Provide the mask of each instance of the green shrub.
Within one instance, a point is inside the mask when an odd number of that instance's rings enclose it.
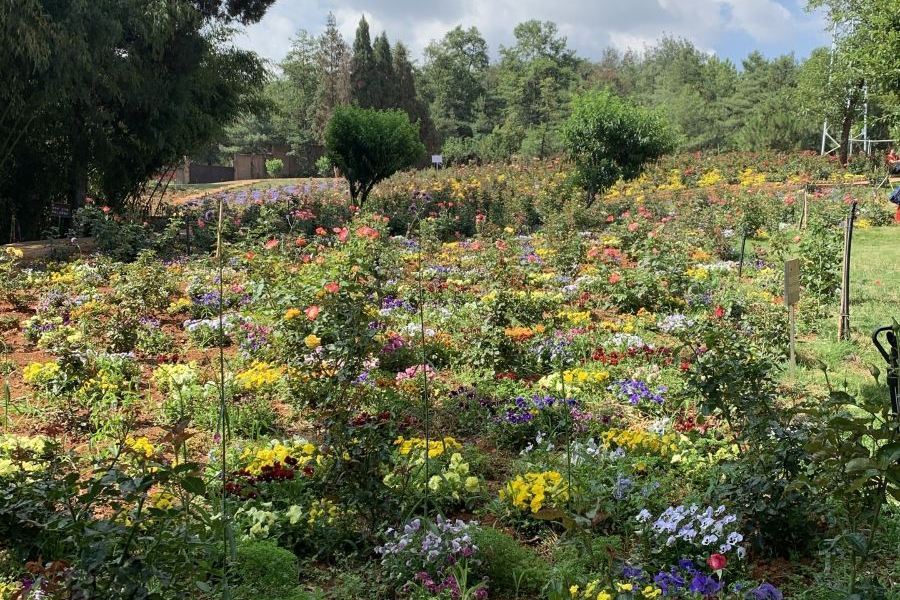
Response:
[[[240,543],[236,550],[236,563],[234,572],[239,582],[238,586],[234,591],[234,600],[284,600],[305,597],[297,594],[297,586],[299,578],[299,565],[297,557],[291,552],[270,541]]]
[[[515,539],[499,530],[489,527],[478,529],[474,536],[474,540],[479,549],[481,563],[478,567],[477,576],[488,576],[491,589],[513,592],[533,594],[539,593],[547,581],[549,573],[549,564],[531,549],[521,545]]]
[[[675,148],[675,138],[660,116],[634,105],[606,91],[593,91],[574,98],[572,103],[573,111],[562,131],[569,157],[575,165],[577,182],[587,191],[587,205],[592,204],[597,194],[604,191],[620,179],[632,179],[639,174],[644,163],[657,158]]]
[[[415,165],[425,155],[425,147],[419,136],[418,128],[411,123],[407,114],[398,110],[383,111],[347,106],[337,108],[328,125],[325,136],[328,160],[339,168],[348,181],[353,202],[360,206],[364,204],[374,185],[398,171]]]
[[[276,178],[281,176],[284,166],[283,161],[278,158],[273,158],[265,161],[266,171],[270,178]]]

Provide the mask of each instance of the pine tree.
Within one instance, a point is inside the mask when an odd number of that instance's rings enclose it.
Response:
[[[352,103],[363,108],[369,108],[374,106],[377,90],[374,56],[368,24],[364,17],[359,22],[353,46],[353,52],[350,64],[350,98]]]
[[[408,57],[408,51],[402,43],[397,42],[394,48],[393,57],[393,66],[396,106],[407,113],[411,121],[418,124],[421,138],[429,150],[437,150],[439,145],[437,132],[433,122],[430,117],[427,105],[419,96],[417,90],[414,69]]]
[[[383,109],[398,107],[398,96],[390,44],[385,32],[381,32],[375,39],[373,46],[375,83],[374,92],[372,99],[374,107]]]
[[[317,139],[322,143],[326,125],[336,107],[350,103],[350,50],[337,28],[336,20],[334,14],[330,12],[326,22],[326,29],[320,37],[317,58],[318,69],[321,77],[316,118]]]

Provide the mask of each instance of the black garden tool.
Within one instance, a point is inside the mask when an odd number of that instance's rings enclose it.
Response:
[[[872,339],[874,344],[884,359],[888,363],[887,380],[891,401],[892,411],[895,418],[900,417],[900,405],[898,405],[898,387],[900,387],[900,346],[898,346],[897,325],[881,327],[875,330],[872,335]],[[888,347],[886,350],[879,338],[883,332]]]

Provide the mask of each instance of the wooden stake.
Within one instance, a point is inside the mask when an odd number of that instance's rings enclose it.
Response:
[[[850,212],[845,221],[845,229],[843,259],[841,294],[841,309],[838,327],[838,337],[841,341],[850,339],[850,267],[852,239],[857,203],[854,199],[851,205]]]

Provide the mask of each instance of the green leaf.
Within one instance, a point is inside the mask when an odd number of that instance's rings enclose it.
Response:
[[[204,493],[206,489],[205,483],[201,478],[194,476],[187,476],[182,482],[182,487],[190,493],[200,495]]]
[[[878,469],[878,465],[869,458],[859,457],[860,458],[855,458],[849,461],[845,464],[845,472],[850,473],[861,471],[868,469]]]

